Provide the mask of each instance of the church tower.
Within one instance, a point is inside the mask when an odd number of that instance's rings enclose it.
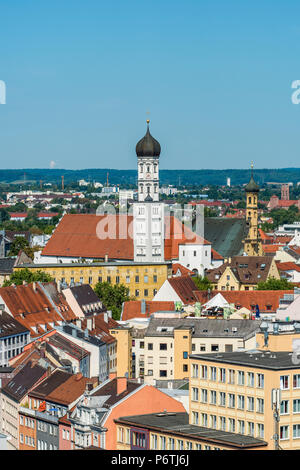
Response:
[[[244,253],[249,256],[262,256],[263,254],[262,245],[258,229],[258,199],[259,187],[254,180],[253,175],[253,162],[251,165],[251,177],[249,183],[245,186],[246,198],[246,222],[248,231],[247,236],[244,241]]]
[[[149,120],[147,120],[147,130],[145,136],[136,144],[136,152],[138,160],[138,202],[133,204],[134,261],[139,262],[164,262],[164,204],[159,202],[159,158],[161,150],[159,142],[150,135],[149,124]]]

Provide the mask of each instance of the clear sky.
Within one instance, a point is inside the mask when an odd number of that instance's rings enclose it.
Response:
[[[300,106],[292,103],[292,81],[300,79],[300,2],[291,0],[79,0],[0,0],[0,79],[6,83],[6,104],[0,104],[0,168],[66,168],[70,169],[97,168],[136,169],[135,144],[146,132],[146,120],[150,111],[150,131],[161,143],[160,167],[165,169],[248,168],[252,159],[256,168],[300,167]]]

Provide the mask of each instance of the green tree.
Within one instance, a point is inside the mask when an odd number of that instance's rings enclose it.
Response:
[[[192,278],[198,290],[205,290],[212,289],[212,285],[208,278],[204,276],[197,276]]]
[[[17,270],[12,273],[9,279],[4,281],[3,286],[4,287],[10,286],[13,284],[18,285],[22,285],[24,281],[28,283],[36,282],[40,281],[41,282],[51,282],[55,280],[48,274],[40,270],[35,271],[31,271],[27,268]]]
[[[20,250],[24,251],[27,255],[28,256],[32,259],[34,258],[34,252],[32,248],[30,247],[29,243],[25,237],[24,237],[19,236],[15,237],[11,245],[10,250],[8,254],[8,256],[17,256]]]
[[[262,281],[257,284],[257,286],[256,290],[292,290],[294,289],[294,285],[286,280],[287,279],[276,279],[273,277],[271,277],[266,280],[268,281]]]
[[[117,284],[113,285],[108,282],[99,282],[94,286],[94,291],[103,302],[103,303],[107,309],[112,311],[112,315],[114,319],[119,320],[120,318],[122,306],[123,302],[133,300],[129,295],[129,289],[122,284]]]

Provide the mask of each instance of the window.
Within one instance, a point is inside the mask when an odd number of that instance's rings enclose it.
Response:
[[[228,383],[231,384],[235,384],[235,371],[233,369],[229,369],[229,378]]]
[[[264,388],[264,374],[257,374],[257,387],[260,388]]]
[[[177,450],[182,450],[184,449],[184,445],[183,440],[177,440]]]
[[[198,372],[199,374],[198,365],[196,364],[192,364],[192,377],[194,378],[198,378]]]
[[[199,392],[198,388],[193,387],[192,390],[192,400],[194,401],[198,401],[199,397]]]
[[[245,397],[242,395],[238,395],[238,397],[237,408],[241,410],[244,410],[245,404]]]
[[[287,375],[283,376],[280,376],[280,386],[281,390],[285,390],[289,389],[289,376]]]
[[[216,377],[217,371],[216,367],[211,367],[210,369],[211,373],[210,377],[212,381],[216,381]]]
[[[160,377],[167,377],[167,371],[165,370],[161,370],[159,371]]]
[[[148,275],[144,275],[144,283],[148,283]]]
[[[238,420],[238,433],[243,434],[245,433],[245,422],[242,420]]]
[[[200,424],[199,423],[199,413],[194,411],[192,413],[192,423],[196,425]]]
[[[300,374],[294,374],[293,377],[293,388],[300,388]]]
[[[224,417],[220,417],[220,428],[222,431],[226,431],[226,418]]]
[[[218,352],[219,350],[219,345],[211,345],[211,351],[214,352]]]
[[[188,353],[189,352],[185,351],[183,353],[183,359],[188,359]]]
[[[220,368],[219,371],[219,381],[225,383],[226,381],[226,372],[225,368]]]
[[[220,406],[226,406],[226,396],[225,392],[220,392],[219,397],[219,402]]]
[[[139,297],[140,293],[139,289],[136,289],[135,292],[135,296],[138,297]]]
[[[167,350],[167,344],[165,343],[160,343],[160,350]]]
[[[130,283],[130,276],[126,276],[126,283]]]
[[[263,415],[264,411],[264,399],[260,398],[257,398],[257,411],[258,413],[262,413]]]
[[[202,413],[201,416],[201,422],[202,426],[207,427],[208,425],[208,418],[206,413]]]
[[[250,411],[254,411],[254,397],[248,397],[247,400],[247,410]]]
[[[293,402],[293,413],[300,413],[300,399],[294,399]]]
[[[118,276],[116,276],[116,284],[119,284],[120,282],[120,277]]]
[[[214,405],[218,404],[217,403],[217,392],[213,390],[210,393],[210,403]]]
[[[250,372],[248,372],[248,386],[250,387],[254,387],[254,373]]]
[[[205,389],[201,389],[201,402],[203,403],[207,403],[207,390]]]
[[[166,437],[162,436],[160,438],[160,449],[162,450],[166,450]]]
[[[229,432],[235,432],[235,419],[231,418],[228,419],[229,425]]]
[[[217,427],[217,416],[215,415],[211,415],[210,418],[210,426],[212,429],[216,429]]]
[[[235,408],[235,395],[230,393],[228,395],[228,407],[233,408]]]
[[[157,275],[154,275],[153,278],[153,282],[156,283],[157,283]]]
[[[263,440],[264,436],[264,424],[260,423],[258,423],[257,426],[257,437],[262,438]]]
[[[148,289],[144,289],[144,296],[147,297],[148,295]]]
[[[295,439],[300,438],[300,424],[297,424],[293,425],[293,439]]]
[[[284,426],[280,426],[280,440],[285,440],[289,439],[289,426],[285,425]]]
[[[135,282],[138,283],[139,283],[139,277],[137,274],[135,277]]]
[[[201,366],[201,378],[203,379],[207,379],[207,366]]]
[[[148,343],[148,350],[153,350],[153,343]]]
[[[171,450],[175,450],[175,442],[174,438],[169,438],[168,441],[168,449]]]
[[[282,415],[289,414],[289,400],[282,400],[280,406],[280,415]]]
[[[248,422],[248,435],[253,436],[254,436],[254,423],[252,422]]]
[[[151,436],[151,448],[153,449],[157,449],[157,435],[153,434]]]

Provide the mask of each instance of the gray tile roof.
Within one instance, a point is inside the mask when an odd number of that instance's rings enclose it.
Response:
[[[266,446],[268,444],[264,441],[247,435],[243,435],[189,424],[189,417],[188,413],[163,413],[156,413],[132,416],[128,416],[122,417],[116,420],[117,422],[128,423],[133,425],[162,431],[168,433],[181,435],[182,437],[203,440],[208,444],[229,446],[233,446],[239,448]]]
[[[298,369],[300,364],[295,364],[292,351],[271,351],[249,350],[247,351],[240,351],[224,353],[194,354],[190,355],[190,358],[200,360],[216,362],[249,367],[269,369],[272,370],[279,370]]]
[[[236,337],[240,338],[247,339],[255,335],[259,328],[261,320],[233,319],[226,320],[222,319],[194,318],[159,318],[151,317],[146,331],[145,336],[158,336],[163,337],[167,336],[172,337],[174,336],[174,329],[192,328],[195,330],[191,337],[211,337],[232,338]]]

